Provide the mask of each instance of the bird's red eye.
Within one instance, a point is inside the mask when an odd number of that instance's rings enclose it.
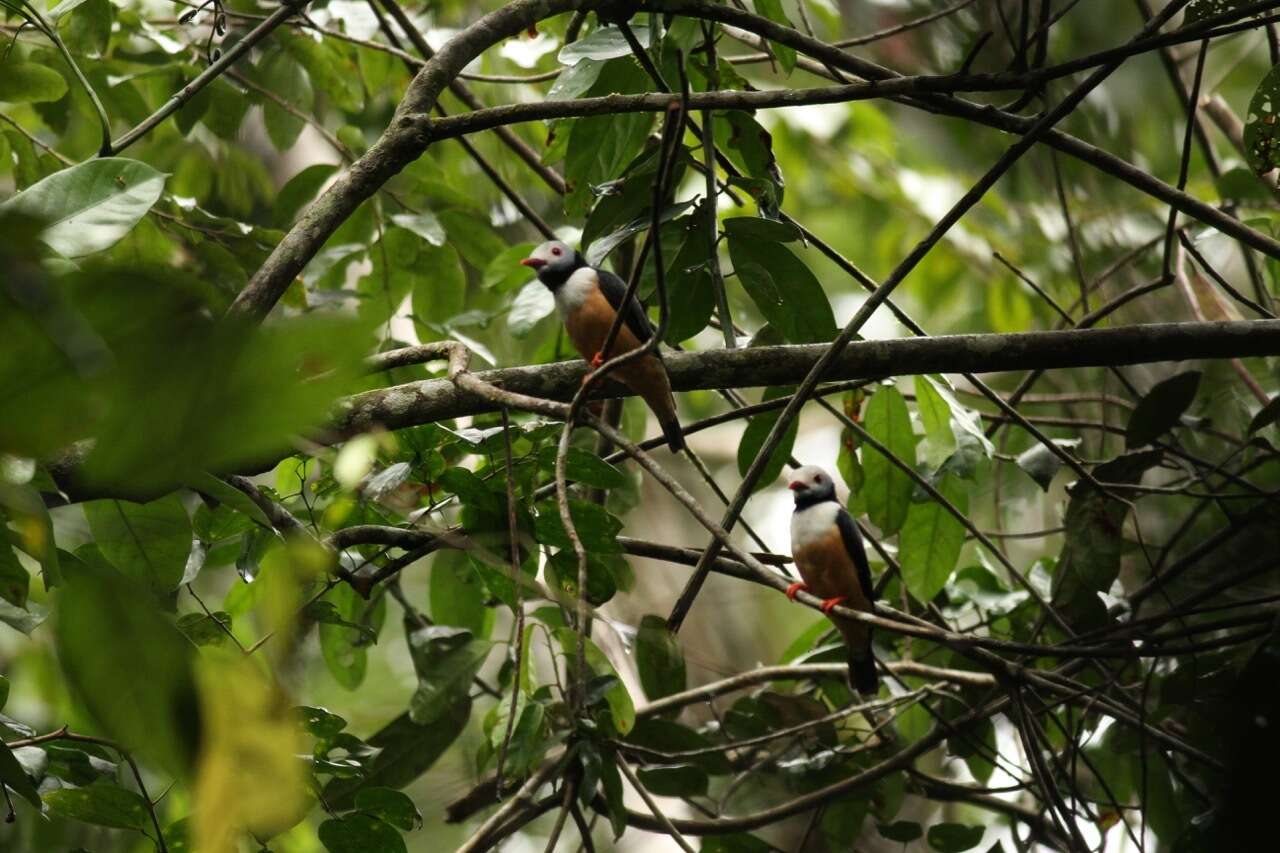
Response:
[[[558,247],[554,247],[550,250],[552,254],[558,256],[562,254],[562,250]]]

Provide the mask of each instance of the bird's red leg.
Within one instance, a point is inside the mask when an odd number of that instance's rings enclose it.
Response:
[[[826,599],[820,604],[820,609],[824,614],[828,614],[835,607],[847,601],[847,597],[842,596]]]
[[[598,369],[604,362],[603,354],[601,352],[597,352],[592,358],[590,362],[592,369]]]
[[[789,585],[785,592],[787,598],[793,600],[794,600],[798,592],[808,590],[807,585],[803,582],[796,582]]]

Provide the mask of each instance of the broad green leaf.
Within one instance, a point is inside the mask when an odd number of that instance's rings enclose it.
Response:
[[[467,629],[476,637],[483,639],[487,637],[493,621],[492,610],[486,607],[483,587],[470,569],[470,564],[463,551],[449,549],[437,553],[432,557],[429,581],[429,599],[431,615],[435,622]]]
[[[614,466],[582,448],[570,447],[566,456],[566,475],[569,480],[602,489],[616,488],[625,485],[627,481],[626,476]],[[558,448],[548,445],[540,449],[538,453],[539,464],[545,469],[553,471]]]
[[[794,28],[792,24],[783,11],[781,0],[752,0],[757,12],[764,17],[789,28]],[[784,72],[789,75],[796,65],[797,58],[795,50],[784,45],[773,42],[769,47]]]
[[[98,158],[57,172],[18,193],[0,205],[0,212],[17,212],[37,218],[47,223],[41,238],[62,256],[79,257],[109,248],[126,235],[158,200],[164,188],[165,176],[145,163],[123,158]]]
[[[877,830],[882,837],[901,844],[908,844],[921,838],[924,834],[923,829],[919,823],[912,821],[896,821],[891,824],[877,824]]]
[[[612,725],[617,734],[625,737],[636,724],[635,706],[625,686],[605,654],[588,638],[584,640],[585,648],[584,656],[587,669],[595,676],[607,676],[613,679],[611,684],[604,692],[604,699],[610,710]],[[576,659],[579,634],[568,628],[560,628],[555,631],[563,651],[572,660]]]
[[[1123,547],[1123,525],[1129,509],[1129,504],[1110,497],[1084,482],[1077,482],[1073,488],[1064,519],[1065,540],[1053,578],[1052,601],[1055,606],[1070,607],[1078,603],[1096,601],[1096,593],[1108,591],[1119,574],[1121,551]],[[1092,474],[1097,481],[1108,483],[1137,483],[1146,471],[1161,460],[1161,451],[1143,451],[1125,454],[1093,469]]]
[[[526,337],[538,322],[551,315],[556,309],[554,297],[550,290],[536,279],[523,286],[514,299],[507,317],[508,328],[512,335],[518,339]]]
[[[347,720],[323,708],[300,706],[297,711],[309,733],[319,739],[324,740],[330,739],[345,729],[347,725]]]
[[[571,190],[565,201],[566,212],[578,216],[584,215],[591,201],[591,188],[618,177],[626,166],[643,150],[648,132],[653,123],[653,114],[631,113],[616,115],[587,116],[573,121],[565,160],[565,178]],[[626,59],[610,61],[589,93],[595,95],[642,92],[647,90],[649,82],[643,71],[631,61]]]
[[[778,420],[781,410],[775,410],[754,415],[750,418],[737,448],[737,459],[739,474],[744,475],[760,453],[766,439]],[[771,486],[776,480],[791,455],[798,432],[799,419],[793,419],[756,483],[755,489],[759,490]],[[761,402],[788,396],[794,392],[793,387],[769,387],[762,396]]]
[[[139,794],[121,787],[107,783],[96,783],[82,788],[64,788],[52,791],[43,797],[53,815],[96,825],[142,831],[151,825],[145,801]]]
[[[703,796],[707,793],[709,782],[706,772],[700,768],[688,765],[680,765],[639,770],[637,775],[642,783],[649,792],[656,795],[680,797]]]
[[[366,766],[366,773],[362,778],[350,779],[335,778],[325,786],[323,793],[324,801],[335,810],[351,809],[357,791],[373,787],[402,788],[426,772],[464,730],[470,715],[470,700],[465,698],[430,725],[421,726],[412,722],[406,712],[366,740],[369,746],[380,750]]]
[[[927,834],[927,840],[931,848],[942,853],[962,853],[975,847],[982,841],[986,829],[982,826],[973,826],[956,823],[939,823],[930,827]]]
[[[13,535],[4,525],[0,523],[0,598],[19,608],[25,608],[27,602],[30,578],[29,574],[20,562],[10,542]]]
[[[272,208],[272,222],[279,227],[287,227],[292,224],[304,206],[311,202],[338,167],[332,164],[314,164],[302,169],[287,182],[276,195]]]
[[[339,684],[349,690],[355,690],[363,683],[367,667],[368,648],[371,644],[370,632],[376,637],[385,614],[385,598],[378,598],[376,602],[367,602],[347,584],[339,584],[327,593],[322,601],[331,604],[338,617],[337,621],[321,622],[318,631],[322,655],[330,673]],[[349,623],[364,627],[349,627]]]
[[[1181,417],[1195,399],[1202,374],[1198,371],[1188,371],[1157,383],[1140,401],[1130,416],[1126,430],[1126,448],[1131,449],[1151,443],[1178,424]]]
[[[620,28],[613,26],[602,26],[580,39],[562,48],[557,57],[561,65],[572,66],[584,59],[596,61],[601,61],[631,55],[632,50]],[[633,31],[639,44],[643,47],[649,47],[649,29],[636,27]]]
[[[468,630],[438,625],[428,625],[409,630],[406,636],[418,681],[418,686],[410,701],[409,711],[411,720],[420,725],[430,725],[469,695],[472,680],[494,645],[487,641],[474,639]]]
[[[257,75],[263,86],[281,99],[305,114],[312,110],[314,98],[310,79],[305,69],[284,51],[273,51],[258,70]],[[269,137],[276,148],[283,152],[292,147],[305,126],[305,121],[286,110],[271,99],[263,97],[262,101],[263,119]]]
[[[715,308],[716,296],[709,266],[708,256],[711,249],[708,239],[708,229],[703,208],[700,204],[694,213],[682,220],[687,223],[687,231],[678,251],[671,259],[666,277],[669,318],[666,336],[667,342],[676,345],[694,336],[706,328]]]
[[[578,598],[578,561],[572,549],[562,549],[553,554],[546,565],[548,587],[561,591],[568,601]],[[594,607],[599,607],[613,598],[618,589],[613,573],[604,561],[604,556],[589,552],[587,557],[586,596],[588,603]],[[620,559],[614,555],[605,555]]]
[[[909,591],[919,602],[929,602],[943,587],[954,569],[964,542],[965,529],[961,522],[938,502],[931,499],[911,504],[904,524],[899,532],[899,559],[902,566],[903,577]],[[968,491],[955,475],[945,475],[937,485],[938,491],[964,515],[968,509]]]
[[[403,839],[396,828],[384,822],[374,815],[361,812],[344,817],[323,821],[318,830],[319,839],[329,853],[405,853],[406,847]]]
[[[566,100],[580,97],[596,83],[605,64],[603,60],[581,58],[570,67],[563,70],[558,76],[547,93],[546,100],[551,101]]]
[[[176,589],[183,577],[193,538],[191,522],[179,498],[173,494],[146,504],[115,500],[92,501],[85,504],[85,511],[95,542],[105,559],[124,574],[148,586],[159,595]]]
[[[793,224],[757,217],[731,217],[723,220],[723,229],[731,237],[743,240],[759,240],[770,243],[790,242],[800,239],[801,234],[798,228]]]
[[[1015,461],[1019,468],[1030,476],[1046,493],[1054,478],[1064,463],[1059,456],[1043,443],[1037,443],[1017,456]],[[1081,439],[1053,439],[1052,441],[1058,446],[1068,450],[1081,444]]]
[[[0,75],[0,102],[22,103],[59,101],[66,93],[68,88],[66,80],[56,71],[40,64],[17,61],[10,57],[4,61]]]
[[[1265,174],[1280,165],[1280,64],[1268,72],[1259,84],[1248,107],[1243,133],[1245,152],[1250,166],[1259,174]]]
[[[444,246],[446,239],[446,232],[437,215],[428,209],[414,214],[406,213],[396,214],[391,217],[391,221],[396,225],[416,235],[429,244],[437,247]]]
[[[84,564],[68,580],[58,602],[55,636],[59,662],[73,693],[106,735],[175,775],[189,768],[194,758],[199,725],[192,662],[193,647],[178,629],[160,613],[150,590],[124,577]]]
[[[667,720],[650,717],[638,720],[626,739],[628,743],[667,753],[689,752],[696,750],[708,750],[697,756],[681,757],[673,760],[698,766],[710,775],[726,775],[732,772],[732,764],[726,757],[724,752],[712,749],[713,743],[709,738],[684,725]]]
[[[374,787],[361,790],[355,796],[355,805],[357,809],[376,816],[385,822],[404,831],[411,831],[423,826],[423,818],[414,802],[402,792],[390,788]]]
[[[932,378],[924,375],[916,375],[913,380],[918,410],[925,432],[926,439],[924,453],[926,462],[930,468],[937,470],[956,448],[957,443],[951,428],[951,410],[946,401],[938,391]]]
[[[0,785],[6,785],[38,810],[42,808],[40,797],[33,782],[8,746],[0,741]],[[8,685],[7,678],[3,685],[3,695],[0,695],[0,707],[3,707],[3,699],[7,697]]]
[[[683,691],[686,687],[686,668],[682,649],[676,636],[668,630],[665,619],[658,615],[648,614],[642,618],[635,644],[636,661],[642,688],[651,701]]]
[[[615,538],[622,528],[621,522],[604,508],[591,502],[570,499],[570,512],[576,531],[585,548],[590,552],[605,553],[619,553],[622,549]],[[541,504],[535,523],[535,534],[539,542],[563,549],[572,549],[572,543],[561,522],[558,509],[554,504]]]
[[[788,343],[807,343],[828,341],[835,337],[836,329],[833,312],[821,285],[800,257],[785,245],[753,239],[743,239],[729,235],[729,251],[738,279],[769,324],[779,331]]]
[[[1248,426],[1248,432],[1252,434],[1280,420],[1280,395],[1274,397],[1260,410],[1254,415]]]
[[[863,467],[866,478],[863,492],[869,517],[885,536],[892,535],[900,530],[906,520],[914,485],[911,477],[874,448],[867,446],[863,448]],[[896,457],[910,466],[915,465],[915,442],[908,409],[902,396],[894,387],[880,387],[865,406],[864,428]]]
[[[420,340],[425,342],[445,338],[451,320],[466,308],[466,279],[457,252],[450,246],[435,247],[425,244],[418,253],[412,297],[415,326]]]

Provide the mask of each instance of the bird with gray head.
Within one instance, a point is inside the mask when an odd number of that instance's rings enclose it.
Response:
[[[639,347],[653,337],[654,329],[640,303],[634,297],[627,299],[626,284],[612,272],[589,265],[579,252],[561,241],[552,240],[539,245],[521,264],[534,270],[540,282],[550,289],[567,334],[577,350],[594,368],[611,358]],[[659,348],[627,362],[610,373],[643,398],[658,420],[670,448],[677,452],[685,447],[668,375]],[[624,321],[607,353],[602,352],[610,328],[620,312]]]
[[[870,613],[875,595],[868,562],[859,530],[852,517],[837,499],[833,478],[819,466],[807,465],[794,470],[788,487],[794,492],[795,505],[791,525],[792,556],[803,581],[789,585],[786,594],[792,599],[803,589],[823,599],[821,607],[843,636],[848,652],[850,685],[863,695],[874,695],[878,688],[875,660],[872,651],[870,625],[830,614],[837,604]]]

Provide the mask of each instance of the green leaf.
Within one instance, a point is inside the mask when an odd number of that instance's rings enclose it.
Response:
[[[937,470],[956,449],[957,443],[951,428],[951,410],[946,401],[936,388],[933,378],[923,375],[916,375],[913,380],[917,403],[917,409],[926,434],[925,459],[930,468]]]
[[[727,834],[703,837],[700,848],[700,853],[771,853],[775,848],[771,845],[754,836],[744,833]]]
[[[59,22],[62,18],[83,4],[88,0],[64,0],[43,14],[45,18],[51,24]]]
[[[566,476],[570,481],[582,483],[597,488],[606,489],[617,488],[626,484],[627,478],[620,470],[592,453],[577,447],[570,447],[566,455]],[[539,449],[538,456],[539,463],[544,469],[553,470],[558,448],[548,445]]]
[[[296,709],[309,733],[319,739],[326,740],[333,737],[344,730],[347,725],[347,720],[336,714],[331,713],[327,709],[305,706],[301,706]]]
[[[706,795],[709,783],[706,772],[697,767],[687,765],[639,769],[637,775],[642,783],[651,793],[662,796],[685,797]]]
[[[249,518],[263,528],[272,529],[271,520],[261,508],[246,494],[225,481],[206,472],[196,472],[187,478],[185,485],[212,498]]]
[[[536,324],[553,313],[556,309],[554,297],[550,290],[536,279],[524,285],[513,300],[507,319],[508,328],[512,335],[518,339],[526,337]]]
[[[794,224],[756,217],[731,217],[723,220],[723,226],[726,233],[731,237],[743,240],[759,240],[771,243],[791,242],[800,239],[801,233]]]
[[[428,625],[408,630],[406,637],[418,680],[418,686],[410,701],[409,713],[412,721],[421,725],[431,724],[468,695],[474,677],[494,645],[487,641],[475,640],[468,630],[439,625]]]
[[[906,520],[914,487],[911,477],[874,448],[868,446],[863,449],[863,466],[866,478],[864,492],[868,516],[886,537],[898,532]],[[908,409],[904,397],[892,386],[879,388],[865,407],[864,428],[896,457],[910,466],[915,465],[915,443]]]
[[[684,725],[659,718],[648,717],[637,721],[635,726],[626,738],[628,743],[667,753],[689,752],[695,750],[709,750],[700,755],[676,758],[671,760],[696,765],[710,775],[728,775],[734,768],[723,751],[710,749],[714,744],[705,736]]]
[[[1248,426],[1248,432],[1252,434],[1280,420],[1280,394],[1270,400],[1261,410],[1254,415]]]
[[[27,602],[30,578],[29,574],[20,562],[10,542],[13,536],[4,525],[0,523],[0,598],[19,608],[25,608]]]
[[[635,650],[637,667],[641,683],[645,693],[651,701],[683,691],[686,687],[686,668],[682,649],[676,637],[667,627],[665,619],[658,615],[648,614],[642,618],[636,640]]]
[[[406,847],[403,839],[397,829],[371,814],[357,813],[345,817],[326,820],[319,826],[318,837],[329,853],[405,853]]]
[[[744,476],[761,451],[765,441],[781,413],[780,409],[754,415],[750,418],[737,447],[737,461],[739,473]],[[791,455],[798,432],[799,420],[793,419],[754,486],[756,491],[770,486],[775,482]],[[769,387],[762,396],[761,402],[788,396],[794,392],[794,387]]]
[[[1037,443],[1016,457],[1015,461],[1019,468],[1031,477],[1043,490],[1047,492],[1054,478],[1063,465],[1062,459],[1043,443]],[[1080,444],[1080,439],[1051,439],[1055,444],[1065,449],[1074,448]]]
[[[897,843],[908,844],[922,837],[923,829],[919,823],[912,821],[897,821],[891,824],[877,824],[877,830],[881,836]]]
[[[0,674],[0,710],[3,710],[7,701],[10,691],[10,682],[8,678]]]
[[[603,553],[621,553],[621,548],[616,538],[622,527],[622,523],[604,508],[591,502],[571,499],[569,503],[571,516],[577,533],[583,545],[590,552]],[[564,549],[572,549],[572,544],[563,526],[556,506],[550,503],[541,505],[535,523],[535,534],[538,542]]]
[[[818,280],[801,259],[784,245],[755,239],[743,239],[730,235],[728,239],[729,253],[739,280],[763,316],[790,343],[808,343],[829,341],[836,335],[836,327],[832,309]]]
[[[930,827],[927,834],[927,840],[930,846],[941,853],[961,853],[978,845],[982,839],[986,829],[982,826],[972,826],[956,823],[939,823]]]
[[[547,93],[546,100],[551,101],[565,100],[577,98],[584,94],[596,83],[605,64],[602,60],[583,58],[561,72]]]
[[[943,587],[954,569],[964,542],[965,529],[960,520],[932,498],[924,502],[911,504],[905,521],[899,533],[899,559],[902,566],[903,578],[911,594],[922,603],[931,601]],[[937,485],[938,491],[964,515],[968,509],[968,493],[957,477],[947,474]]]
[[[105,734],[127,748],[149,757],[175,776],[187,770],[194,758],[198,728],[195,685],[191,669],[193,648],[179,630],[161,615],[151,594],[142,586],[106,570],[83,564],[68,579],[58,602],[55,636],[59,662],[75,695]]]
[[[52,791],[45,795],[44,800],[53,815],[96,825],[142,831],[150,825],[149,814],[145,800],[137,793],[109,783],[96,783],[82,788],[64,788]]]
[[[1130,416],[1126,431],[1126,448],[1131,449],[1151,443],[1178,424],[1182,415],[1194,401],[1202,375],[1200,371],[1188,371],[1157,383],[1140,401]]]
[[[334,778],[323,789],[324,800],[334,811],[352,808],[357,791],[373,787],[402,788],[426,772],[465,729],[470,716],[470,699],[463,699],[430,725],[422,726],[412,722],[406,712],[367,739],[367,745],[379,750],[366,765],[365,776],[358,778]]]
[[[624,789],[622,784],[621,775],[615,763],[619,760],[615,754],[610,753],[606,757],[601,767],[600,776],[601,783],[604,790],[607,809],[607,813],[614,836],[615,841],[622,835],[627,826],[627,812],[624,799]]]
[[[109,248],[126,235],[158,200],[164,188],[165,176],[145,163],[124,158],[98,158],[64,169],[45,178],[0,204],[0,213],[21,213],[45,221],[46,227],[40,238],[63,256],[79,257]]]
[[[632,50],[620,28],[615,26],[601,26],[586,36],[562,48],[557,57],[561,65],[572,66],[584,59],[600,61],[631,55]],[[636,27],[633,31],[639,44],[643,47],[649,47],[649,29]]]
[[[183,577],[193,538],[191,523],[179,498],[173,494],[146,504],[114,500],[90,501],[83,506],[96,544],[106,560],[126,575],[148,586],[159,595],[176,589]]]
[[[1064,518],[1065,540],[1053,578],[1052,601],[1056,606],[1067,606],[1096,601],[1096,593],[1108,591],[1119,574],[1121,552],[1123,545],[1122,529],[1130,504],[1112,498],[1085,482],[1079,482],[1071,489],[1071,497]],[[1152,450],[1125,454],[1093,469],[1092,474],[1097,481],[1108,483],[1137,483],[1145,471],[1160,462],[1162,453]]]
[[[33,782],[8,746],[0,740],[0,784],[6,785],[23,798],[38,810],[42,809],[41,799]],[[4,695],[0,695],[0,707],[3,707],[3,699],[7,697],[8,683],[6,678],[2,686]]]
[[[263,87],[305,114],[312,110],[315,101],[310,79],[305,69],[289,54],[281,50],[272,52],[259,69],[257,75]],[[301,117],[295,116],[270,99],[262,98],[262,105],[264,122],[268,135],[276,149],[283,152],[291,148],[297,140],[306,123]]]
[[[3,73],[0,73],[0,102],[20,103],[51,102],[60,100],[68,90],[67,82],[57,71],[39,64],[26,62],[14,61],[10,59],[3,62]]]
[[[393,224],[414,234],[430,245],[438,247],[443,246],[446,240],[446,232],[438,216],[429,209],[415,214],[406,213],[396,214],[391,217]]]
[[[794,28],[792,24],[783,11],[780,0],[752,0],[758,14],[789,28]],[[795,67],[797,59],[795,50],[784,45],[775,42],[770,44],[770,48],[784,72],[789,75]]]
[[[452,246],[436,247],[424,244],[420,249],[416,263],[418,267],[412,294],[412,304],[416,330],[421,341],[426,342],[447,337],[448,323],[466,308],[466,279],[458,254]]]
[[[374,787],[358,791],[355,798],[355,805],[357,809],[374,815],[386,823],[405,831],[411,831],[423,826],[423,818],[413,801],[402,792],[390,788]]]
[[[186,613],[177,620],[177,626],[196,646],[222,646],[229,638],[228,633],[231,629],[232,617],[224,611],[215,611],[210,614],[200,613]]]
[[[376,637],[385,614],[385,598],[378,598],[376,602],[367,602],[347,584],[339,584],[327,593],[322,601],[332,606],[336,618],[321,622],[318,631],[322,655],[330,673],[339,684],[349,690],[355,690],[363,683],[367,668],[367,654],[371,636]]]
[[[338,167],[333,164],[315,164],[304,168],[286,182],[277,195],[272,206],[272,223],[283,228],[291,225],[304,206],[311,202]]]
[[[591,202],[591,188],[618,177],[626,166],[643,150],[648,132],[653,122],[652,114],[631,113],[618,115],[587,116],[573,121],[565,162],[565,178],[571,190],[565,201],[566,212],[578,216],[585,214]],[[648,77],[630,60],[613,60],[603,69],[597,82],[589,92],[594,95],[643,92],[648,89]]]
[[[1280,165],[1280,64],[1268,72],[1259,84],[1249,104],[1243,132],[1243,139],[1247,160],[1256,173],[1265,174]]]
[[[604,699],[610,710],[612,725],[617,734],[625,737],[632,730],[636,723],[635,706],[625,686],[605,654],[588,638],[584,640],[585,648],[584,656],[586,665],[591,674],[598,676],[610,676],[613,680],[611,684],[604,692]],[[568,628],[560,628],[555,631],[565,654],[575,660],[579,634]]]
[[[464,552],[451,549],[436,553],[432,560],[429,581],[429,601],[432,618],[438,623],[468,629],[475,637],[483,639],[487,637],[493,622],[492,611],[485,606],[485,597],[483,588],[470,568],[470,564]]]
[[[666,340],[674,346],[691,338],[706,328],[715,308],[716,297],[708,259],[710,247],[704,209],[700,204],[693,214],[681,221],[687,222],[687,232],[678,252],[672,257],[666,276],[668,311],[669,315]]]

